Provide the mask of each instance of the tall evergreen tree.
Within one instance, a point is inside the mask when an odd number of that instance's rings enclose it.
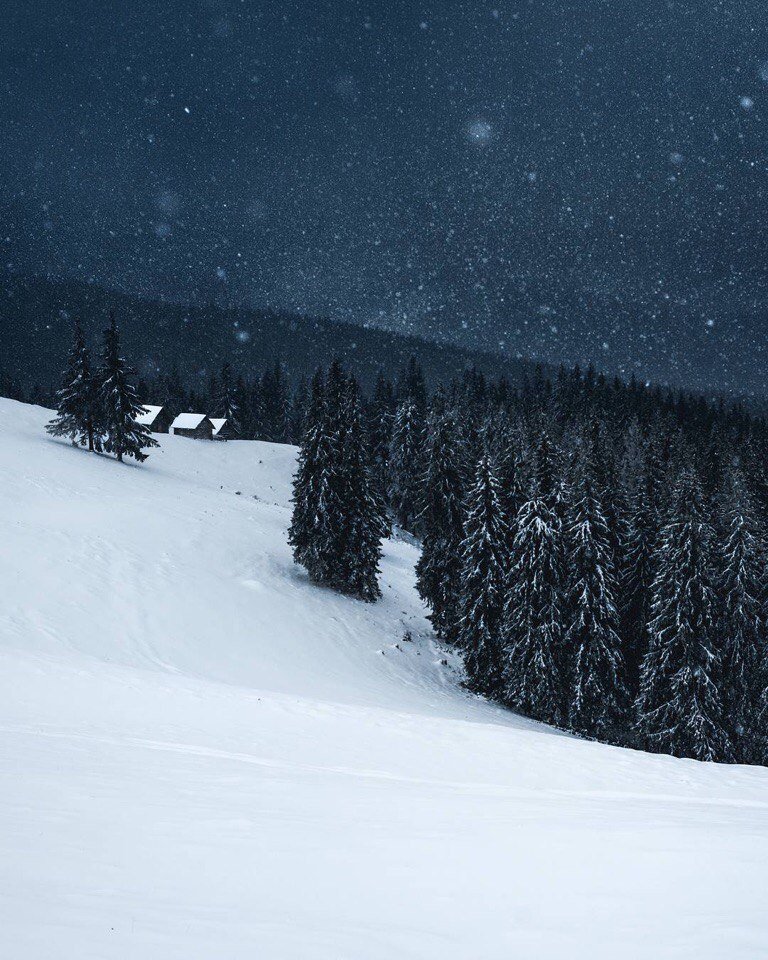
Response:
[[[534,488],[534,496],[521,507],[516,523],[506,601],[502,619],[501,640],[504,653],[504,674],[503,699],[508,705],[530,717],[557,724],[564,722],[562,706],[564,699],[561,671],[563,635],[563,586],[561,525],[556,513]]]
[[[368,406],[367,417],[371,458],[371,467],[374,479],[382,496],[386,496],[389,489],[389,464],[395,405],[392,383],[380,373],[376,382],[373,398]]]
[[[114,453],[120,462],[125,456],[132,457],[141,463],[147,456],[142,450],[158,445],[147,426],[136,422],[143,409],[130,379],[132,372],[120,354],[120,340],[115,318],[112,313],[109,327],[104,333],[104,338],[101,367],[99,371],[99,387],[98,392],[104,436],[103,447],[107,452]]]
[[[712,583],[713,574],[711,525],[705,513],[699,483],[692,469],[686,469],[677,483],[670,517],[662,532],[657,554],[649,630],[649,646],[642,665],[638,703],[638,729],[649,749],[702,760],[728,760],[731,753],[717,681],[721,664],[714,626],[715,598]]]
[[[330,437],[327,427],[324,374],[319,368],[312,379],[310,399],[304,421],[304,431],[300,447],[297,470],[293,484],[293,509],[289,537],[295,561],[305,567],[313,578],[324,583],[329,577],[322,548],[328,536],[326,529],[329,519],[326,507],[329,501],[330,466],[331,462]]]
[[[423,493],[424,505],[420,521],[423,532],[422,553],[416,567],[418,593],[431,609],[430,619],[438,636],[451,642],[455,640],[463,532],[464,473],[461,443],[456,416],[451,409],[433,412],[428,420],[426,462]]]
[[[346,376],[335,360],[329,370],[324,391],[318,378],[313,381],[312,397],[294,485],[294,509],[289,539],[294,551],[294,558],[305,567],[314,581],[369,602],[379,598],[378,571],[385,520],[371,481],[359,393],[356,382]]]
[[[419,529],[418,517],[420,512],[422,489],[423,429],[420,414],[414,401],[405,401],[397,409],[393,424],[389,455],[389,499],[395,522],[404,529],[412,533],[417,533]]]
[[[723,508],[726,537],[720,560],[720,569],[717,587],[719,606],[716,624],[717,642],[722,658],[720,691],[728,727],[737,761],[749,762],[759,757],[757,721],[760,713],[760,700],[762,693],[761,676],[766,655],[765,586],[763,540],[757,529],[755,510],[738,466],[733,465],[728,473]]]
[[[334,475],[338,506],[336,544],[335,549],[338,573],[334,587],[368,602],[376,601],[381,595],[378,579],[382,539],[388,532],[383,503],[374,484],[370,467],[367,440],[358,385],[353,377],[348,377],[341,405],[332,448],[335,452]]]
[[[504,594],[508,563],[508,530],[500,499],[499,484],[489,456],[485,454],[477,464],[474,483],[468,493],[466,514],[464,522],[464,539],[461,545],[461,569],[456,642],[462,650],[470,686],[478,692],[495,693],[499,691],[502,673],[502,663],[499,642],[499,628],[504,602]]]
[[[567,521],[566,538],[567,550],[565,566],[568,589],[568,623],[565,640],[568,662],[568,715],[570,724],[574,729],[591,736],[611,739],[616,737],[622,713],[627,703],[618,631],[619,619],[616,604],[616,583],[610,531],[587,464],[582,463]]]
[[[57,395],[57,416],[45,428],[52,436],[68,436],[74,445],[87,445],[92,452],[99,442],[98,431],[99,412],[95,381],[91,371],[89,351],[86,346],[81,325],[78,320],[75,325],[72,345],[63,379],[63,384]]]

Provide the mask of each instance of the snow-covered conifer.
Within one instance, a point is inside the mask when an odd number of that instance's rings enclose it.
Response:
[[[662,531],[656,554],[648,648],[642,664],[639,696],[637,701],[638,729],[649,749],[702,760],[728,760],[731,754],[718,683],[721,665],[714,622],[715,598],[713,586],[712,528],[704,509],[699,481],[689,467],[681,475],[676,485],[669,518]]]
[[[397,409],[393,424],[389,455],[389,500],[395,522],[404,529],[412,533],[417,533],[422,491],[423,431],[421,416],[415,402],[406,399]]]
[[[569,724],[576,730],[594,737],[615,738],[622,713],[627,703],[618,631],[619,619],[616,604],[616,583],[611,538],[600,500],[586,465],[582,463],[567,516],[565,574],[567,585],[568,623],[565,636],[567,667]]]
[[[294,486],[294,509],[289,538],[296,561],[305,566],[314,581],[371,602],[379,597],[378,566],[381,554],[381,540],[387,528],[381,502],[372,485],[359,393],[356,382],[346,376],[338,363],[334,361],[329,370],[324,389],[319,375],[313,380],[312,393]]]
[[[114,315],[112,313],[109,328],[105,331],[101,365],[98,376],[99,422],[104,431],[103,449],[116,455],[119,462],[126,456],[133,457],[140,463],[148,457],[142,450],[158,445],[147,426],[136,422],[143,409],[130,378],[132,372],[120,354],[119,334]]]
[[[526,715],[552,723],[563,723],[563,688],[561,670],[563,635],[563,589],[561,524],[555,512],[534,487],[534,496],[521,507],[517,519],[501,631],[504,662],[503,700],[510,706]]]
[[[426,465],[423,490],[424,505],[420,520],[423,537],[422,553],[416,567],[418,592],[431,609],[430,618],[437,635],[450,641],[454,638],[458,618],[457,611],[461,565],[461,544],[464,536],[463,525],[464,475],[461,439],[455,414],[451,409],[433,411],[428,420],[426,448]]]
[[[80,323],[76,322],[74,330],[73,341],[63,379],[63,385],[57,393],[57,416],[45,428],[52,436],[65,436],[70,438],[73,444],[86,445],[92,452],[99,443],[99,432],[98,428],[99,414],[96,383],[91,370],[90,357]]]
[[[490,456],[484,455],[477,464],[474,483],[468,493],[461,557],[460,593],[456,642],[462,650],[470,686],[478,692],[497,693],[501,682],[501,657],[499,643],[499,626],[504,603],[504,593],[508,562],[508,531],[500,500],[499,485]]]
[[[734,464],[729,470],[723,498],[723,516],[726,538],[720,558],[717,595],[719,604],[716,626],[717,641],[721,658],[721,677],[720,692],[736,758],[745,763],[755,758],[756,742],[760,735],[757,729],[766,653],[764,594],[765,588],[763,541],[757,528],[756,512],[739,467]]]

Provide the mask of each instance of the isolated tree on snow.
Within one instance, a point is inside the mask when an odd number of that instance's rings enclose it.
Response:
[[[63,380],[63,385],[57,393],[57,416],[45,428],[52,436],[65,436],[70,438],[73,444],[88,445],[88,449],[93,451],[97,443],[98,406],[95,381],[91,371],[89,351],[86,346],[80,321],[75,323],[73,342]]]
[[[623,681],[623,668],[618,631],[619,619],[616,604],[616,586],[610,531],[586,464],[582,466],[567,519],[565,568],[568,590],[568,623],[564,644],[568,661],[567,678],[569,690],[568,703],[569,724],[576,730],[594,737],[614,737],[627,699]]]
[[[720,674],[721,662],[714,623],[715,597],[713,589],[712,530],[704,510],[699,483],[692,470],[687,469],[677,483],[669,520],[663,529],[657,554],[649,630],[649,646],[642,665],[638,703],[638,728],[649,749],[702,760],[728,760],[731,754],[717,682]]]
[[[485,454],[477,464],[474,483],[468,493],[461,556],[460,597],[458,607],[458,622],[455,640],[462,650],[470,686],[478,692],[497,693],[501,680],[501,654],[499,644],[499,627],[504,604],[504,593],[508,562],[508,530],[500,500],[499,484],[489,456]]]
[[[100,419],[104,433],[103,447],[107,452],[114,453],[120,462],[127,456],[135,458],[139,463],[147,458],[143,450],[158,445],[147,426],[137,422],[137,418],[144,410],[130,379],[131,371],[120,354],[119,335],[114,315],[112,313],[109,327],[104,333],[104,338],[101,367],[99,371],[99,391]]]
[[[516,710],[534,718],[558,724],[563,722],[563,687],[560,665],[562,658],[563,630],[563,588],[561,526],[558,517],[534,487],[534,496],[522,506],[518,515],[501,630],[501,639],[505,661],[503,699]]]

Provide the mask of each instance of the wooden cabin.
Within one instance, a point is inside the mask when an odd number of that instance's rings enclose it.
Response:
[[[231,440],[240,438],[239,432],[234,426],[230,420],[226,418],[209,418],[213,426],[213,439],[218,440]]]
[[[213,440],[213,425],[210,419],[204,414],[188,413],[182,413],[176,417],[170,427],[170,433],[175,435],[198,439],[202,439]]]
[[[152,433],[168,434],[173,419],[168,410],[162,406],[144,404],[143,409],[145,412],[136,418],[136,422],[144,425],[148,427]]]

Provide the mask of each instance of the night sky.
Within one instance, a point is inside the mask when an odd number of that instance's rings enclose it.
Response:
[[[305,3],[249,0],[5,0],[0,9],[0,232],[3,261],[17,271],[73,276],[145,295],[287,308],[559,361],[593,360],[612,371],[763,392],[768,339],[768,22],[764,0],[669,2],[654,0],[592,0],[519,2],[311,0]]]

